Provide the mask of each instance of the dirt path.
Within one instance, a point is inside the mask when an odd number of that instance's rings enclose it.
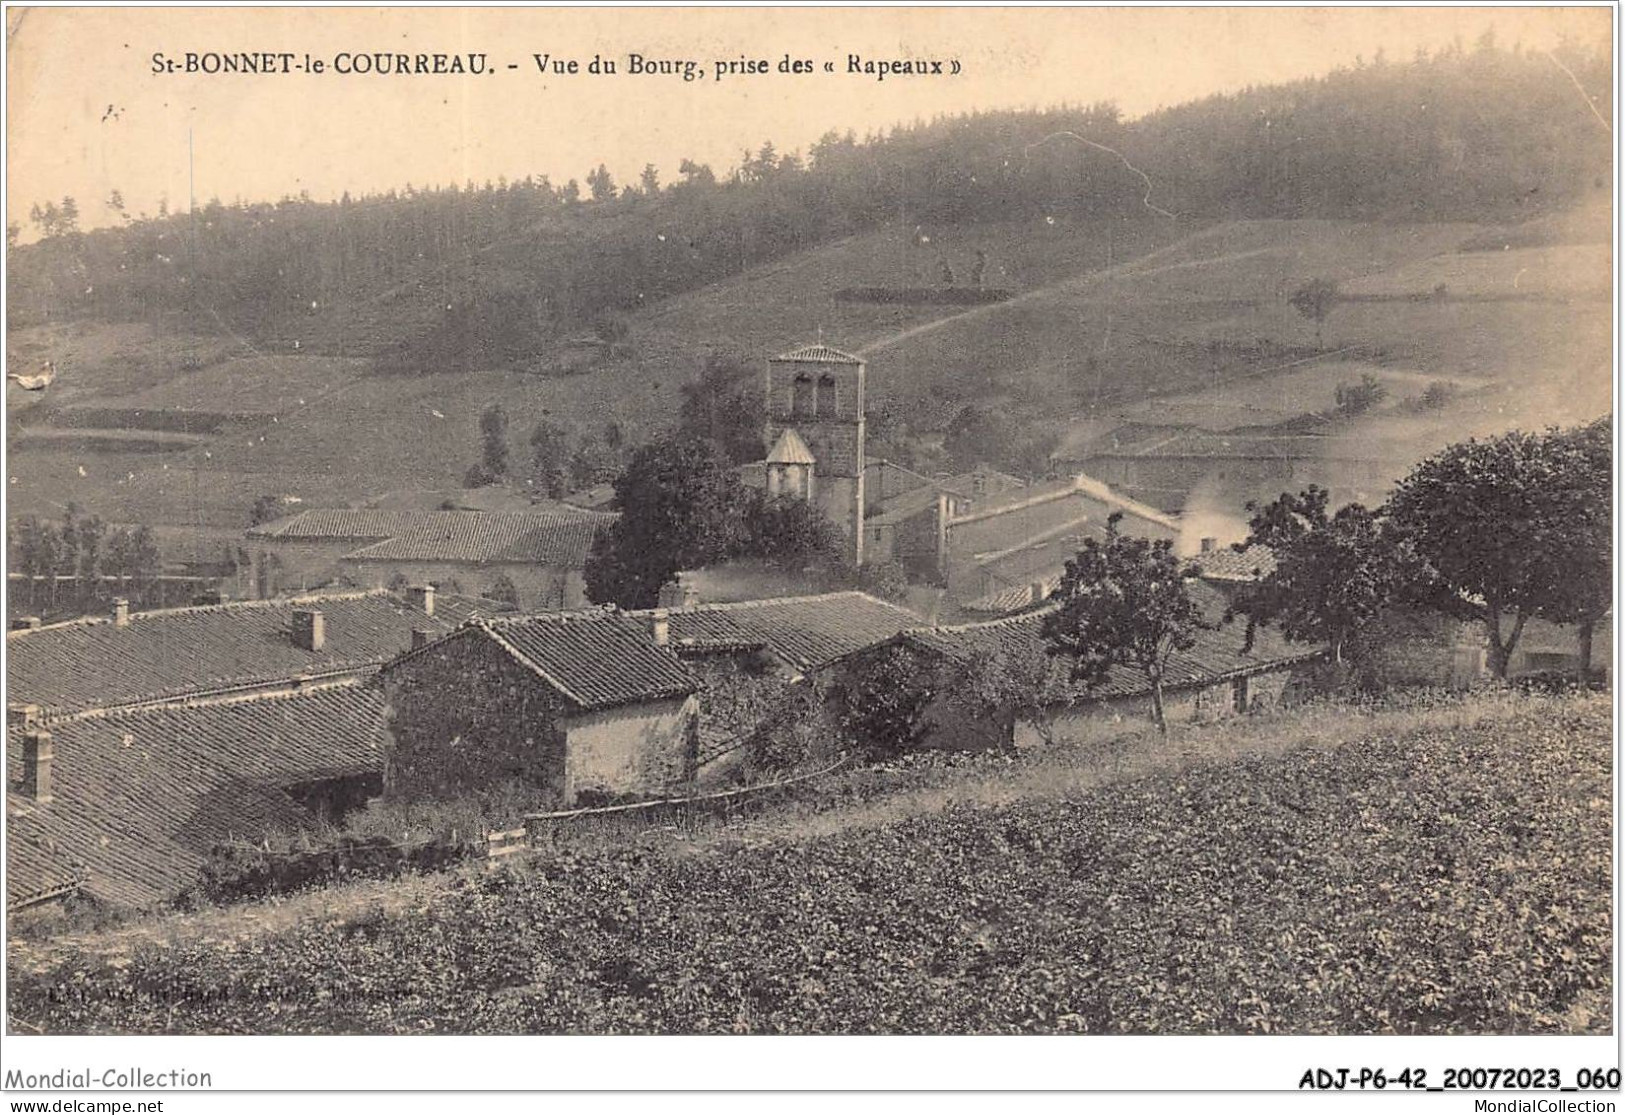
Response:
[[[863,347],[856,355],[866,358],[904,342],[952,324],[962,322],[1030,301],[1086,287],[1099,281],[1118,277],[1156,274],[1161,270],[1187,267],[1248,257],[1277,249],[1260,249],[1207,259],[1170,264],[1161,269],[1145,270],[1145,264],[1203,241],[1234,227],[1239,222],[1228,222],[1212,226],[1114,267],[1088,272],[1022,293],[1006,300],[976,307],[912,327]]]

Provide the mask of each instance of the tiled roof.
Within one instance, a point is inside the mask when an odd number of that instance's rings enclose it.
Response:
[[[7,864],[5,907],[7,911],[21,909],[80,889],[87,877],[85,867],[68,853],[58,837],[48,812],[23,795],[7,792],[7,814],[6,846]]]
[[[966,611],[999,615],[1023,610],[1033,604],[1031,584],[1010,586],[996,590],[962,605]],[[1034,577],[1033,583],[1041,583],[1045,597],[1056,589],[1060,580],[1059,576]]]
[[[86,893],[114,904],[146,906],[168,897],[191,882],[213,846],[235,839],[257,843],[273,830],[292,830],[311,818],[282,788],[305,782],[383,770],[378,737],[383,702],[377,688],[351,681],[274,695],[260,695],[108,714],[92,714],[52,723],[54,800],[42,805],[20,798],[37,816],[32,823],[55,840],[59,859],[81,861],[87,869]],[[37,872],[38,848],[14,840],[8,844],[8,872]]]
[[[1086,510],[1090,505],[1103,506],[1106,514],[1116,511],[1146,521],[1166,530],[1177,530],[1177,522],[1165,513],[1127,497],[1089,476],[1079,474],[1069,478],[1046,482],[1008,491],[976,501],[969,510],[951,520],[949,525],[979,521],[1037,505],[1064,500],[1076,501]]]
[[[822,343],[803,346],[773,358],[774,362],[818,362],[825,363],[858,364],[863,362],[858,358]]]
[[[600,709],[693,693],[697,682],[675,654],[654,644],[649,624],[623,613],[604,610],[587,610],[569,613],[480,621],[459,631],[459,638],[476,631],[485,633],[570,701],[585,710]]]
[[[768,464],[815,464],[815,458],[803,440],[794,429],[787,428],[781,434],[766,459]]]
[[[516,614],[518,609],[507,603],[480,596],[454,593],[437,592],[435,596],[435,618],[454,626],[459,625],[473,619],[483,619]]]
[[[1164,684],[1170,690],[1208,684],[1230,676],[1236,676],[1315,657],[1322,649],[1316,646],[1289,643],[1274,630],[1258,629],[1253,649],[1244,655],[1245,622],[1237,621],[1197,633],[1197,643],[1189,650],[1172,654]],[[1020,655],[1047,653],[1042,631],[1043,618],[1057,609],[1055,604],[1017,616],[971,624],[910,630],[901,637],[904,643],[962,662],[978,654],[1003,652]],[[1149,691],[1142,674],[1132,668],[1116,667],[1100,687],[1076,690],[1080,700],[1138,696]],[[1187,588],[1209,622],[1220,623],[1227,607],[1217,591],[1191,581]],[[1069,668],[1064,657],[1052,657],[1052,667],[1063,680]]]
[[[313,675],[373,668],[411,646],[412,629],[450,630],[452,624],[427,616],[385,592],[373,591],[132,613],[124,628],[105,618],[80,620],[6,634],[8,702],[37,704],[46,715],[129,705]],[[324,615],[325,648],[314,653],[295,645],[290,636],[293,610],[315,608]]]
[[[1205,580],[1229,582],[1258,580],[1271,574],[1277,565],[1273,551],[1267,546],[1256,544],[1241,552],[1227,546],[1195,555],[1190,559],[1201,569],[1201,575]]]
[[[888,639],[918,624],[919,616],[856,590],[819,595],[706,605],[668,610],[670,639],[676,650],[727,647],[761,646],[800,669],[812,669]],[[627,614],[642,619],[650,614],[646,611]]]
[[[533,563],[581,569],[597,535],[614,523],[616,515],[575,510],[566,512],[524,513],[437,512],[422,515],[399,533],[343,556],[343,561],[395,561],[471,563]]]
[[[405,532],[429,513],[405,510],[328,508],[317,508],[250,528],[247,537],[280,540],[327,541],[344,541],[381,540]]]

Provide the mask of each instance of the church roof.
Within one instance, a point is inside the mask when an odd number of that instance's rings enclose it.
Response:
[[[816,463],[815,458],[803,440],[794,429],[787,428],[783,431],[766,459],[768,464],[782,464],[811,465]]]
[[[863,363],[859,358],[823,344],[812,344],[798,348],[774,358],[774,362],[806,362],[852,364]]]

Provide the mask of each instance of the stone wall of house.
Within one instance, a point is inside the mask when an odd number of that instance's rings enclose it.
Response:
[[[444,640],[392,665],[381,677],[385,698],[384,724],[385,798],[400,801],[440,800],[468,796],[486,799],[516,795],[557,804],[565,800],[567,794],[565,704],[560,696],[479,633],[474,631]]]
[[[1370,682],[1380,686],[1429,686],[1449,688],[1466,688],[1487,674],[1487,638],[1482,624],[1426,613],[1397,610],[1381,618],[1368,633],[1368,650],[1361,657],[1361,668]]]
[[[681,790],[692,778],[696,763],[698,699],[693,696],[648,702],[576,715],[567,721],[563,796],[567,804],[581,804]]]
[[[776,659],[764,652],[745,651],[741,653],[684,655],[685,663],[700,681],[699,704],[699,750],[701,762],[706,762],[744,742],[783,706],[790,694],[791,676]]]

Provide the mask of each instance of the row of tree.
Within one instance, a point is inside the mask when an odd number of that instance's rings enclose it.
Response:
[[[1260,626],[1275,626],[1291,641],[1327,645],[1334,668],[1375,651],[1377,623],[1394,608],[1422,609],[1483,624],[1492,673],[1504,678],[1527,622],[1534,617],[1579,627],[1582,675],[1590,672],[1591,632],[1612,607],[1611,425],[1605,420],[1585,427],[1536,433],[1519,432],[1453,445],[1420,463],[1377,510],[1355,503],[1331,511],[1327,492],[1315,486],[1254,509],[1250,534],[1237,548],[1268,546],[1275,565],[1237,594],[1232,609],[1247,619],[1247,645]],[[1090,539],[1069,564],[1043,628],[1052,653],[1069,659],[1072,679],[1090,688],[1121,667],[1139,671],[1149,683],[1154,721],[1163,729],[1162,685],[1171,656],[1194,645],[1199,631],[1215,622],[1196,607],[1186,588],[1186,573],[1169,543],[1121,536],[1113,522],[1104,543]]]
[[[670,184],[648,165],[635,188],[619,188],[603,165],[589,174],[586,196],[575,182],[556,187],[546,177],[401,190],[321,205],[303,196],[273,203],[207,204],[194,213],[131,217],[115,198],[120,227],[82,233],[70,199],[39,208],[41,240],[14,253],[10,296],[14,315],[180,316],[213,327],[222,322],[269,339],[314,310],[387,311],[413,334],[390,358],[402,367],[476,365],[531,357],[562,331],[724,278],[762,262],[892,220],[910,225],[1077,214],[1092,217],[1365,217],[1477,220],[1519,218],[1563,205],[1611,173],[1606,96],[1588,103],[1584,90],[1612,87],[1606,54],[1505,52],[1486,42],[1399,64],[1375,64],[1311,80],[1209,98],[1125,123],[1112,105],[998,112],[923,122],[863,138],[830,132],[803,155],[764,144],[726,175],[688,159]],[[371,344],[384,347],[400,330],[377,330]]]
[[[22,577],[21,598],[11,598],[33,612],[74,615],[96,610],[115,597],[128,598],[137,609],[153,600],[161,567],[160,551],[148,527],[110,526],[95,516],[83,516],[75,504],[68,504],[63,520],[53,523],[28,515],[15,522],[8,533],[11,573]]]

